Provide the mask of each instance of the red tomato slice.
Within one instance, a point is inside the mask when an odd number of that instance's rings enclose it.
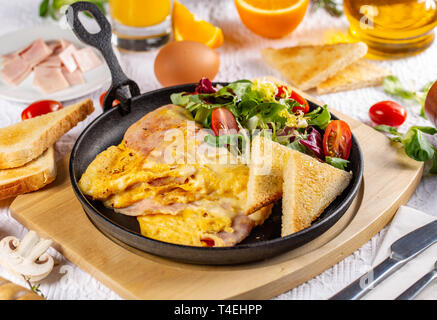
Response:
[[[371,120],[375,123],[379,125],[383,124],[384,125],[392,126],[397,127],[401,125],[405,122],[407,115],[406,109],[397,103],[392,101],[382,101],[373,105],[369,110],[369,116]]]
[[[45,114],[62,109],[63,107],[61,103],[57,101],[51,100],[43,100],[32,103],[31,105],[30,105],[24,110],[23,111],[21,115],[22,120],[24,120],[36,117]]]
[[[298,113],[296,112],[301,111],[304,113],[308,113],[310,108],[308,103],[306,99],[299,95],[297,92],[293,91],[290,97],[292,99],[293,99],[303,106],[304,107],[297,106],[292,109],[293,114],[294,113]]]
[[[349,158],[351,147],[352,134],[349,125],[345,122],[341,120],[332,120],[328,125],[325,131],[323,138],[323,147],[325,156],[340,158],[347,160]]]
[[[276,88],[278,88],[278,91],[275,97],[279,99],[282,98],[286,98],[288,96],[288,92],[287,94],[288,88],[285,86],[280,85]]]
[[[216,136],[239,132],[238,131],[238,126],[234,116],[231,111],[224,107],[220,107],[213,110],[211,116],[211,128]]]
[[[107,93],[107,91],[105,91],[100,97],[100,104],[103,109],[103,105],[104,99]],[[114,100],[112,105],[113,107],[120,103],[118,100]]]

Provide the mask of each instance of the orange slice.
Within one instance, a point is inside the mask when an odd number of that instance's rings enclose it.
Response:
[[[193,41],[202,43],[214,49],[222,45],[224,38],[222,30],[205,21],[199,19],[193,14],[183,5],[177,1],[174,1],[172,15],[173,32],[175,41]]]
[[[309,4],[309,0],[235,0],[235,3],[237,10],[244,25],[253,32],[261,36],[269,38],[280,38],[285,36],[295,30],[304,18]]]

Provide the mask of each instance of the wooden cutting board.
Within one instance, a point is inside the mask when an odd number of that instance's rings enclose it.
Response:
[[[386,225],[400,206],[406,203],[416,188],[422,175],[423,164],[408,158],[401,149],[384,136],[373,129],[353,119],[334,111],[336,115],[349,123],[362,148],[364,159],[364,172],[363,183],[357,197],[348,211],[333,227],[320,237],[302,247],[269,260],[251,264],[232,266],[203,266],[178,263],[141,252],[110,239],[97,230],[87,218],[74,194],[69,181],[68,170],[68,157],[58,164],[59,173],[56,181],[40,191],[17,197],[11,207],[13,215],[16,219],[28,228],[37,231],[41,236],[53,239],[56,248],[69,259],[123,297],[130,299],[262,299],[274,297],[314,277],[354,252]]]

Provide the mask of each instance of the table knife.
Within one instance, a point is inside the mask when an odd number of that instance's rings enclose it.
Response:
[[[411,300],[415,298],[421,291],[435,279],[437,278],[437,260],[435,263],[434,269],[425,275],[411,286],[405,291],[394,300]]]
[[[356,280],[344,289],[329,299],[331,300],[355,300],[361,298],[390,275],[427,248],[436,242],[437,242],[437,220],[436,220],[428,224],[411,232],[394,242],[391,247],[391,255],[373,269]]]

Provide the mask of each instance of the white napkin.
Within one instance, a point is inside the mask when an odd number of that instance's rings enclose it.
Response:
[[[432,270],[437,259],[437,243],[436,243],[414,258],[377,286],[362,298],[366,300],[372,299],[377,300],[382,299],[391,300],[397,297],[428,272]],[[414,230],[436,219],[437,217],[431,216],[422,212],[408,207],[404,206],[399,209],[389,227],[386,234],[373,262],[372,268],[376,266],[390,255],[390,248],[392,243],[401,237]],[[424,289],[415,299],[428,300],[437,300],[437,280],[435,280]]]

